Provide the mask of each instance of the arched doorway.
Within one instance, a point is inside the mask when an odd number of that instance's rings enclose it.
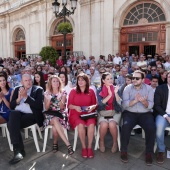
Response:
[[[160,54],[164,51],[166,46],[165,42],[166,38],[166,27],[164,21],[166,21],[165,15],[163,11],[163,10],[159,4],[151,1],[147,2],[140,2],[134,5],[125,13],[120,34],[120,52],[122,53],[126,53],[124,52],[129,51],[130,55],[133,54],[138,54],[143,53],[147,55],[152,55],[153,57],[156,53]]]
[[[16,30],[16,33],[14,39],[14,45],[15,57],[18,57],[20,59],[22,56],[26,54],[26,50],[25,39],[25,35],[23,30],[19,28]]]
[[[64,39],[63,34],[59,33],[57,30],[58,25],[62,22],[65,22],[62,20],[61,20],[58,22],[57,23],[54,28],[54,30],[52,34],[52,47],[55,48],[58,53],[58,55],[63,56],[64,56]],[[73,48],[73,35],[74,34],[70,33],[66,35],[66,53],[68,56],[71,52],[72,54]],[[66,21],[69,22],[67,19]]]

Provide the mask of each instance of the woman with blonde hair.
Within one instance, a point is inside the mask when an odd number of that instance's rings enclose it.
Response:
[[[69,125],[67,119],[67,112],[65,111],[66,101],[66,92],[62,90],[62,86],[61,81],[59,77],[55,75],[51,75],[48,80],[47,85],[47,90],[44,95],[44,100],[45,110],[46,110],[44,113],[45,117],[44,126],[52,125],[52,129],[54,138],[53,147],[53,152],[57,152],[58,150],[58,143],[57,145],[58,136],[62,137],[61,138],[67,146],[68,148],[68,154],[71,155],[74,153],[74,152],[71,145],[70,144],[65,135],[62,126],[67,129],[69,129]]]

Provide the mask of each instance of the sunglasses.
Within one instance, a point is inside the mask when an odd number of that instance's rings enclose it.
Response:
[[[152,69],[151,71],[156,71],[156,69]]]
[[[132,77],[132,80],[136,80],[134,79],[139,80],[143,78],[140,77]]]
[[[100,74],[106,73],[104,72],[100,72]]]

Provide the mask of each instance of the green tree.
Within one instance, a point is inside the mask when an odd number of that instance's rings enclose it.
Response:
[[[63,22],[59,24],[57,28],[58,32],[62,33],[63,34],[71,33],[73,30],[72,25],[68,22]]]
[[[58,55],[55,49],[51,46],[45,46],[44,48],[43,46],[39,54],[42,58],[44,62],[45,61],[48,59],[53,66],[57,65],[56,64],[56,60],[58,59]]]

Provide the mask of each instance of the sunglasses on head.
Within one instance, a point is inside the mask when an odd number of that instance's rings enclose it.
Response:
[[[136,80],[134,79],[139,80],[142,78],[140,77],[132,77],[132,80]]]

